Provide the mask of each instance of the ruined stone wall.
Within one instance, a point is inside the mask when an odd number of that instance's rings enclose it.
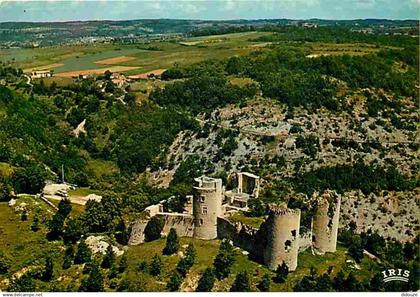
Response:
[[[341,200],[341,196],[331,192],[326,192],[321,196],[317,198],[317,209],[313,221],[312,234],[313,232],[313,245],[317,252],[321,254],[328,252],[335,252],[336,250],[337,238],[339,222]]]
[[[288,209],[286,208],[272,207],[269,213],[269,217],[265,223],[267,238],[266,246],[264,250],[263,258],[264,262],[270,269],[274,270],[284,262],[288,265],[290,271],[294,271],[296,269],[299,249],[299,239],[300,217],[300,210]]]
[[[192,237],[194,228],[193,219],[191,215],[184,214],[166,213],[159,213],[156,215],[164,218],[164,226],[161,233],[164,236],[168,234],[170,229],[173,228],[176,230],[178,236],[183,237]],[[145,219],[140,219],[136,221],[131,224],[131,232],[128,244],[131,245],[137,245],[145,242],[145,236],[144,231],[151,217]]]
[[[235,223],[231,222],[227,219],[223,218],[218,218],[217,223],[218,224],[217,233],[219,239],[226,239],[232,241],[234,246],[240,247],[240,248],[249,252],[253,254],[260,252],[256,248],[256,234],[258,230],[243,224],[235,222]]]
[[[194,189],[193,206],[194,228],[194,237],[196,238],[208,240],[217,238],[217,218],[222,216],[222,204],[223,200],[222,185],[222,180],[205,177],[202,177],[195,180],[199,183]]]
[[[144,231],[149,219],[143,220],[145,219],[139,219],[131,224],[131,232],[130,237],[128,243],[128,245],[137,245],[143,243],[144,243],[145,239]]]
[[[307,232],[299,235],[299,253],[304,251],[312,246],[312,232],[310,231]]]
[[[174,214],[170,213],[166,214],[160,213],[157,215],[165,218],[165,223],[162,231],[162,235],[167,235],[172,227],[173,228],[175,229],[178,236],[183,237],[192,237],[194,228],[193,218],[191,215],[179,214]]]

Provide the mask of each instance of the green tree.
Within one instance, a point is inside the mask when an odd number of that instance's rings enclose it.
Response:
[[[19,193],[23,193],[34,194],[40,193],[45,185],[45,179],[47,178],[47,174],[41,168],[34,164],[30,163],[29,165],[23,168],[20,168],[15,171],[11,178],[13,185],[14,189]]]
[[[178,263],[176,269],[180,274],[181,276],[185,277],[189,270],[193,265],[195,261],[195,256],[196,252],[192,244],[189,244],[186,251],[185,257],[182,258]]]
[[[348,250],[349,255],[358,263],[360,263],[363,258],[363,250],[362,243],[360,237],[354,237],[352,242]]]
[[[69,215],[72,209],[72,206],[70,201],[68,198],[65,198],[61,199],[58,205],[58,210],[57,212],[63,216],[65,219]]]
[[[186,253],[185,257],[189,266],[192,267],[195,261],[196,257],[196,251],[193,245],[191,243],[187,246]]]
[[[83,239],[79,242],[76,254],[74,259],[74,263],[77,264],[90,263],[91,261],[92,254],[90,249],[85,242],[85,240]]]
[[[42,279],[45,281],[49,281],[52,279],[54,271],[54,266],[52,258],[49,256],[48,255],[45,261],[45,265],[44,270],[42,274]]]
[[[219,251],[215,259],[213,264],[215,268],[215,273],[216,277],[220,280],[227,277],[230,273],[231,272],[231,268],[234,262],[234,254],[232,245],[227,241],[225,239],[221,244],[219,248]]]
[[[64,222],[65,218],[59,213],[57,212],[48,223],[48,228],[49,230],[47,234],[47,238],[50,240],[56,240],[60,238],[63,232]]]
[[[81,215],[80,219],[86,231],[95,233],[100,232],[105,232],[114,231],[116,222],[120,221],[122,207],[121,205],[121,201],[118,197],[110,196],[105,194],[100,202],[89,200],[86,205],[85,212]]]
[[[84,292],[102,292],[104,289],[104,283],[103,285],[104,280],[103,276],[97,263],[92,263],[92,265],[88,277],[82,280],[81,287],[80,285],[79,291]]]
[[[110,243],[107,248],[106,253],[103,258],[101,265],[102,268],[106,269],[111,268],[111,266],[115,264],[115,254],[113,251],[112,245]]]
[[[179,272],[173,271],[175,272],[172,272],[171,276],[167,284],[167,290],[171,292],[173,292],[178,291],[180,286],[182,282],[181,276],[177,273]]]
[[[29,273],[26,273],[19,278],[14,278],[9,286],[8,291],[13,292],[34,292],[36,291],[36,287],[32,277]]]
[[[24,211],[21,213],[21,221],[27,221],[28,219],[28,214],[26,210],[22,210]]]
[[[127,245],[130,238],[131,228],[127,228],[127,227],[123,219],[121,219],[115,229],[115,237],[118,243],[123,245]]]
[[[119,273],[123,273],[127,268],[128,264],[128,260],[126,255],[124,254],[121,258],[119,262],[119,264],[118,269]]]
[[[279,283],[283,283],[286,281],[289,271],[288,265],[287,265],[283,260],[282,265],[278,265],[278,267],[276,271],[275,282]]]
[[[69,219],[64,230],[63,237],[64,242],[67,243],[76,243],[81,237],[83,233],[83,231],[81,223],[78,219]]]
[[[11,265],[11,261],[10,258],[5,255],[1,252],[0,253],[0,274],[6,274],[9,270]]]
[[[71,244],[67,246],[64,257],[62,267],[63,269],[67,269],[70,268],[74,260],[74,249],[72,245]]]
[[[183,277],[185,277],[189,270],[190,268],[190,264],[189,266],[187,259],[186,261],[186,257],[182,258],[181,258],[176,267],[176,271]]]
[[[264,292],[268,292],[270,291],[271,279],[270,275],[266,273],[265,273],[262,278],[258,285],[257,286],[260,291]]]
[[[109,279],[113,279],[117,277],[119,273],[118,270],[118,269],[115,263],[113,263],[110,268],[109,270],[108,277]]]
[[[166,242],[166,245],[163,250],[163,254],[166,255],[171,255],[175,253],[179,250],[179,240],[175,229],[173,228],[171,228],[168,235]]]
[[[36,209],[34,213],[33,220],[31,226],[31,230],[35,232],[39,230],[40,229],[39,224],[39,209]]]
[[[0,202],[5,202],[9,201],[12,197],[12,193],[13,189],[9,184],[10,183],[0,180]],[[1,156],[1,152],[0,154]]]
[[[353,292],[362,291],[364,290],[362,283],[359,282],[355,277],[353,273],[351,271],[344,282],[344,289],[343,291]]]
[[[383,275],[380,273],[376,273],[370,281],[370,286],[369,291],[374,292],[378,292],[383,290],[383,283],[384,285],[383,279]]]
[[[344,289],[345,276],[343,271],[340,270],[334,278],[333,281],[333,287],[335,290],[336,291],[343,291]]]
[[[156,276],[160,274],[162,270],[162,261],[160,257],[156,254],[155,254],[150,265],[149,270],[149,271],[152,276]]]
[[[266,208],[263,203],[260,199],[251,199],[249,203],[250,213],[251,216],[254,217],[259,217],[263,216],[267,214]]]
[[[238,273],[232,286],[230,290],[232,292],[250,292],[251,290],[251,286],[248,273],[245,271]]]
[[[161,236],[161,232],[164,226],[164,223],[162,219],[156,216],[153,216],[147,224],[144,231],[145,237],[145,241],[152,241],[160,238]]]
[[[211,292],[212,289],[214,285],[215,280],[215,276],[214,271],[212,268],[208,267],[204,272],[201,277],[198,283],[198,285],[196,289],[197,292]]]

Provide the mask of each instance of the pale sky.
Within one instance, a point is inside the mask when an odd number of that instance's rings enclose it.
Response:
[[[266,18],[271,19],[275,18],[306,19],[312,18],[335,19],[379,18],[396,19],[419,19],[420,0],[197,0],[193,1],[185,0],[79,0],[62,1],[52,0],[35,1],[31,0],[0,0],[0,22],[11,21],[59,21],[82,20],[115,20],[164,18],[181,19],[210,19],[214,20],[231,19],[259,19]]]

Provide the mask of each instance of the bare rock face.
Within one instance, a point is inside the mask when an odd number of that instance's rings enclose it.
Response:
[[[43,193],[44,195],[48,195],[66,196],[67,192],[74,187],[71,186],[66,184],[58,184],[52,183],[54,184],[48,184],[44,186]]]
[[[27,203],[23,202],[21,203],[14,208],[15,212],[24,212],[28,211],[28,207]]]
[[[105,241],[107,237],[103,236],[89,236],[85,241],[88,246],[91,250],[93,254],[100,253],[104,255],[109,245],[109,243]],[[124,251],[115,246],[111,246],[114,253],[117,257],[123,255]]]
[[[8,203],[8,206],[11,207],[15,206],[16,204],[16,200],[12,198]]]
[[[93,201],[100,202],[102,200],[102,196],[94,194],[90,194],[85,197],[87,201],[88,200],[95,200]]]
[[[402,242],[414,240],[419,221],[418,218],[418,211],[419,195],[417,190],[412,191],[399,192],[391,191],[382,191],[375,194],[371,193],[367,196],[360,191],[353,191],[345,193],[342,198],[341,217],[340,226],[344,227],[351,222],[356,223],[356,231],[359,233],[368,231],[369,229],[380,234],[386,238],[392,238]]]

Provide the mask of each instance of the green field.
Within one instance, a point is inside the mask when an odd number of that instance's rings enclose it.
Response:
[[[246,54],[258,48],[251,46],[259,43],[248,40],[267,34],[259,32],[248,32],[223,35],[223,39],[218,42],[204,42],[207,40],[214,40],[217,36],[186,39],[187,42],[199,42],[195,45],[189,47],[177,42],[153,42],[146,45],[142,44],[134,45],[115,45],[107,44],[83,46],[67,46],[46,48],[28,49],[8,49],[0,53],[0,61],[4,62],[9,61],[15,66],[25,69],[60,63],[62,66],[52,68],[55,73],[92,69],[106,69],[108,66],[95,63],[96,61],[123,56],[129,56],[135,58],[134,60],[118,63],[111,66],[123,66],[140,67],[139,69],[128,71],[127,74],[135,74],[170,67],[175,63],[179,63],[184,65],[198,62],[207,59],[221,59],[226,58],[235,54]]]
[[[6,49],[0,53],[0,61],[5,62],[9,61],[14,65],[28,71],[32,68],[43,66],[53,70],[56,74],[66,72],[99,69],[105,70],[113,66],[121,66],[138,67],[135,69],[123,71],[125,73],[131,75],[143,73],[150,71],[172,67],[176,63],[182,65],[187,65],[210,59],[224,59],[234,55],[246,55],[253,51],[265,50],[272,43],[252,41],[259,37],[270,34],[270,32],[245,32],[222,35],[189,38],[179,41],[152,42],[148,44],[119,45],[111,44],[76,45],[56,47],[29,49]],[[314,43],[276,43],[276,46],[285,46],[290,49],[304,47],[312,55],[336,55],[340,54],[361,55],[375,52],[379,50],[376,46],[365,44],[333,44],[316,42]],[[122,56],[129,57],[134,59],[115,63],[111,65],[105,65],[94,62],[111,58],[117,58]]]

